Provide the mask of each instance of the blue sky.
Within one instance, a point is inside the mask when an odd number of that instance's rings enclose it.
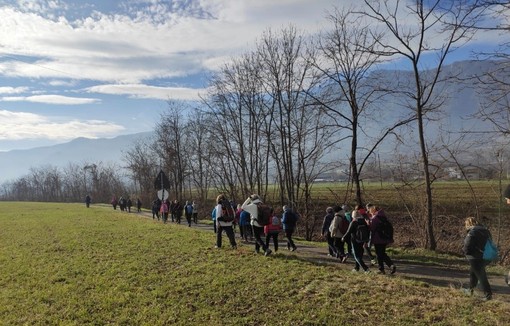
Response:
[[[0,151],[28,148],[66,142],[77,137],[109,137],[152,130],[161,113],[167,109],[167,99],[196,100],[206,87],[207,76],[230,58],[248,50],[267,28],[277,29],[293,24],[303,31],[313,33],[326,26],[325,15],[335,6],[350,6],[355,0],[155,0],[96,1],[34,0],[0,0]],[[492,34],[481,39],[474,39],[469,48],[488,47],[501,42],[502,34]],[[469,51],[464,51],[455,59],[467,59]]]

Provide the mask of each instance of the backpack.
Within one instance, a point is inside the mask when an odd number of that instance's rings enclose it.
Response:
[[[491,262],[497,260],[499,255],[498,249],[490,237],[489,237],[486,242],[483,253],[483,260]]]
[[[277,216],[273,216],[272,221],[271,225],[272,224],[274,226],[279,226],[281,224],[280,220]]]
[[[365,220],[361,218],[362,219],[357,219],[357,227],[355,233],[354,238],[357,243],[365,243],[369,241],[370,237],[370,232],[368,226],[365,221]]]
[[[267,205],[263,204],[258,204],[258,215],[256,219],[258,224],[261,226],[264,226],[269,224],[272,222],[271,217],[271,209],[272,208]]]
[[[377,232],[381,239],[385,240],[389,240],[393,241],[393,235],[394,229],[393,231],[393,226],[389,220],[385,217],[380,217],[380,224],[378,225]]]
[[[191,215],[193,212],[193,206],[190,204],[186,206],[186,214],[187,214]]]
[[[234,212],[231,205],[230,204],[227,200],[223,200],[220,204],[221,204],[222,212],[221,217],[218,218],[219,221],[224,222],[231,222],[234,220],[235,216]]]

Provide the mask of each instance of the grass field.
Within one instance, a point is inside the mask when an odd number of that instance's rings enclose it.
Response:
[[[240,245],[238,249],[214,249],[213,233],[176,225],[164,225],[139,216],[94,206],[88,209],[80,204],[24,203],[0,202],[0,325],[291,325],[472,325],[510,325],[510,304],[498,301],[484,302],[461,295],[458,290],[437,287],[396,277],[356,274],[330,266],[315,265],[298,259],[291,252],[268,257],[254,253],[252,246]]]

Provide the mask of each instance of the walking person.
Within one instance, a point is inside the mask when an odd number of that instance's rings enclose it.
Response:
[[[328,207],[326,210],[326,214],[324,217],[322,227],[321,237],[326,239],[326,240],[328,244],[328,256],[332,256],[333,257],[338,258],[338,253],[334,245],[334,240],[329,229],[334,218],[334,212],[332,207]]]
[[[86,207],[89,208],[91,203],[91,197],[88,193],[85,198]]]
[[[137,212],[139,213],[141,212],[142,204],[141,200],[138,198],[137,197],[136,204],[137,208]]]
[[[277,253],[278,249],[278,237],[282,229],[280,218],[275,214],[273,209],[272,212],[271,223],[265,226],[264,227],[264,232],[266,236],[266,247],[269,248],[269,243],[272,238],[273,240],[274,248],[274,252]]]
[[[217,227],[216,240],[216,244],[215,248],[222,248],[222,234],[224,230],[229,239],[232,249],[236,249],[237,245],[235,239],[234,231],[233,230],[232,225],[234,218],[234,213],[230,204],[224,194],[219,194],[216,200],[217,203],[216,208],[216,219]]]
[[[342,209],[344,212],[344,216],[347,223],[347,229],[349,224],[350,224],[352,220],[352,215],[351,217],[352,212],[351,208],[348,205],[344,204],[343,206],[342,204]],[[343,238],[346,240],[343,242],[347,244],[346,260],[351,254],[352,256],[352,250],[351,235],[345,236],[345,232]]]
[[[375,207],[373,204],[367,204],[365,209],[362,205],[357,205],[356,208],[361,214],[364,217],[366,224],[370,226],[372,214],[370,213],[371,209],[373,211]],[[365,243],[364,247],[364,251],[365,253],[369,258],[372,266],[376,265],[377,262],[375,257],[373,256],[372,251],[372,243],[370,239],[369,240],[369,241]]]
[[[170,206],[170,211],[172,222],[175,222],[179,224],[181,223],[181,217],[183,212],[183,208],[182,206],[176,198]]]
[[[166,224],[168,219],[169,210],[168,203],[165,199],[161,204],[160,207],[160,213],[162,217],[163,223]]]
[[[152,202],[151,210],[153,219],[157,218],[158,222],[160,218],[160,213],[161,200],[158,198]]]
[[[487,241],[491,236],[489,230],[483,226],[479,224],[477,220],[473,217],[468,217],[465,221],[465,228],[467,232],[464,242],[463,251],[470,264],[470,279],[469,288],[464,290],[467,294],[472,295],[475,287],[479,285],[484,294],[483,300],[492,300],[492,290],[488,280],[485,267],[487,263],[483,258],[483,252]]]
[[[342,241],[342,238],[346,232],[348,228],[349,224],[345,217],[345,213],[339,205],[334,208],[334,217],[329,229],[331,236],[333,240],[333,245],[337,252],[337,256],[342,262],[346,261],[347,257],[345,253],[345,248],[344,241]]]
[[[188,225],[188,227],[191,227],[191,224],[193,212],[193,207],[191,203],[192,202],[186,201],[186,203],[184,207],[184,211],[185,217],[187,221]]]
[[[193,200],[192,206],[192,210],[193,222],[196,224],[198,224],[198,204],[194,201]]]
[[[352,220],[350,224],[346,233],[342,239],[343,242],[347,236],[351,235],[351,241],[353,250],[353,254],[355,261],[355,266],[352,272],[358,272],[362,268],[365,273],[370,273],[369,269],[363,260],[364,245],[368,242],[370,233],[368,227],[364,218],[358,210],[354,210],[352,213]]]
[[[252,240],[253,238],[251,231],[250,218],[250,214],[246,211],[244,211],[241,207],[239,217],[239,222],[240,230],[242,230],[241,234],[241,238],[242,238],[244,242],[248,242],[248,237],[249,235]]]
[[[117,208],[118,202],[116,197],[115,195],[112,197],[111,204],[114,210],[118,209]]]
[[[504,191],[503,194],[504,199],[505,197],[505,201],[507,205],[510,205],[510,185],[508,185]],[[509,270],[506,276],[505,274],[505,282],[509,287],[510,285],[510,272]]]
[[[250,212],[250,221],[255,239],[255,251],[259,254],[261,247],[265,256],[269,256],[272,252],[261,238],[264,231],[263,225],[259,224],[258,217],[259,219],[259,209],[258,205],[262,205],[262,202],[257,194],[253,194],[245,200],[241,207],[245,211]]]
[[[387,245],[393,242],[392,233],[391,231],[391,236],[386,236],[387,232],[382,232],[384,228],[389,222],[383,210],[378,207],[374,206],[371,209],[372,216],[370,225],[371,235],[370,239],[375,249],[379,271],[377,272],[380,274],[385,274],[385,265],[390,268],[390,273],[393,274],[396,272],[396,267],[393,263],[392,259],[387,255],[386,250]]]
[[[295,251],[297,248],[292,238],[293,234],[294,233],[299,216],[298,217],[297,213],[293,212],[290,207],[285,205],[283,208],[282,223],[284,232],[287,239],[287,249],[291,251]]]

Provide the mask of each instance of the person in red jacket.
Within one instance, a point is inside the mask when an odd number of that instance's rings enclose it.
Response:
[[[275,214],[273,210],[272,211],[271,223],[265,226],[264,227],[264,232],[266,236],[265,243],[267,248],[269,248],[269,244],[271,237],[273,240],[275,254],[278,250],[278,238],[279,234],[282,230],[282,224],[279,217]]]

